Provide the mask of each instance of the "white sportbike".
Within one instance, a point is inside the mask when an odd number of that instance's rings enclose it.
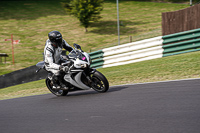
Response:
[[[98,92],[105,92],[109,89],[109,85],[108,81],[104,75],[95,69],[90,67],[91,63],[91,60],[89,54],[83,51],[82,50],[80,45],[76,44],[74,44],[74,49],[68,54],[66,62],[62,63],[61,65],[70,67],[68,68],[70,69],[66,72],[63,72],[63,77],[62,81],[69,89],[66,90],[61,88],[62,89],[53,89],[52,73],[48,71],[48,75],[46,79],[46,85],[49,90],[54,94],[58,96],[63,96],[67,95],[70,90],[85,89],[93,89]],[[40,69],[42,69],[46,70],[45,68],[44,61],[40,62],[39,61],[36,65],[39,69],[35,72],[39,72]]]

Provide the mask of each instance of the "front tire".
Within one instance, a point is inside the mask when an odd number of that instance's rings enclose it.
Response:
[[[55,95],[58,96],[66,96],[68,94],[68,90],[58,90],[52,89],[53,85],[50,79],[48,78],[46,78],[46,85],[47,87],[50,91],[51,92]]]
[[[105,92],[109,89],[109,85],[108,81],[104,75],[98,71],[97,71],[91,76],[92,84],[92,88],[96,91],[101,93]]]

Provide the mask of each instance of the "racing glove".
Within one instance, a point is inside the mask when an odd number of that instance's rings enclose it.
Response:
[[[68,66],[62,66],[61,64],[59,69],[62,71],[67,72],[68,72],[69,69]]]

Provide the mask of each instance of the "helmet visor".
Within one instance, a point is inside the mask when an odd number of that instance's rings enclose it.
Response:
[[[60,46],[61,46],[63,41],[62,37],[57,37],[54,41],[55,45]]]

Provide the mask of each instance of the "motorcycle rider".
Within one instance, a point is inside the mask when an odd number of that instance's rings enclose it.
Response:
[[[63,48],[70,52],[74,49],[62,38],[62,34],[58,31],[52,31],[48,33],[48,38],[50,39],[47,39],[44,50],[44,58],[45,66],[46,70],[52,72],[53,74],[52,78],[53,82],[53,89],[68,89],[65,84],[62,83],[62,77],[63,79],[61,72],[62,74],[62,70],[63,71],[67,72],[69,68],[66,66],[62,66],[61,64],[63,60],[63,58],[61,54]]]

